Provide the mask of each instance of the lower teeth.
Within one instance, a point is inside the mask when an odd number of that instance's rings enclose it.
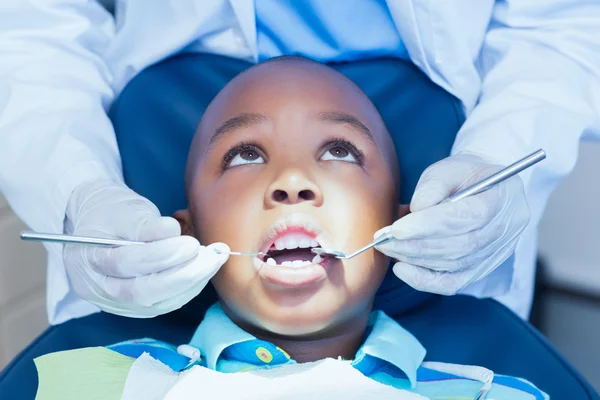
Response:
[[[322,258],[318,255],[316,255],[313,259],[312,261],[305,261],[301,260],[291,261],[284,261],[280,264],[278,265],[282,266],[286,267],[297,268],[307,266],[313,264],[317,264],[321,262]],[[278,266],[277,262],[272,258],[268,258],[265,263],[270,266]]]
[[[304,261],[298,260],[296,261],[285,261],[281,263],[281,266],[297,268],[297,267],[301,267],[306,266],[312,264],[308,261]]]

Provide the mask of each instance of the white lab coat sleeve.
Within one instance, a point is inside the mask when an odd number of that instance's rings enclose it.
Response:
[[[114,21],[111,15],[96,2],[80,0],[3,0],[1,5],[0,40],[0,189],[17,215],[33,229],[45,232],[62,232],[67,201],[74,187],[85,180],[100,179],[122,180],[120,161],[114,131],[106,113],[114,95],[111,85],[111,73],[103,60],[103,52],[114,36]],[[48,293],[50,320],[53,321],[53,307],[70,294],[60,252],[62,247],[58,245],[49,245]]]
[[[579,141],[583,136],[600,138],[600,3],[596,1],[576,0],[505,0],[496,3],[478,62],[478,67],[482,80],[482,89],[479,100],[459,132],[452,153],[463,151],[478,153],[505,165],[541,147],[547,152],[548,158],[534,168],[521,174],[531,212],[531,222],[520,240],[535,248],[535,231],[549,196],[560,180],[572,170],[577,159]],[[520,242],[515,255],[515,263],[505,263],[489,277],[494,283],[482,281],[466,289],[466,293],[482,296],[499,294],[488,292],[494,287],[515,285],[513,278],[519,267],[534,260],[533,250],[524,264]]]

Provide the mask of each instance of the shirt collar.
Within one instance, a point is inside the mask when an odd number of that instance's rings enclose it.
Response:
[[[225,349],[230,346],[239,343],[256,339],[256,338],[239,327],[226,315],[219,303],[216,303],[208,309],[203,320],[192,337],[190,344],[200,350],[202,355],[206,360],[206,365],[208,369],[216,370],[218,358]]]
[[[364,343],[357,352],[356,359],[360,358],[365,354],[387,362],[393,365],[402,371],[407,377],[411,383],[411,387],[415,387],[417,383],[417,371],[424,359],[426,354],[426,350],[416,338],[399,324],[388,316],[382,311],[375,311],[371,313],[369,322],[370,332]]]
[[[367,355],[390,363],[402,371],[408,378],[413,388],[417,381],[417,371],[424,359],[426,353],[425,349],[416,338],[382,311],[373,311],[369,320],[369,327],[370,333],[356,355],[357,360]],[[257,339],[256,337],[248,333],[236,325],[225,313],[218,302],[208,309],[204,318],[192,338],[190,344],[199,349],[206,360],[206,367],[216,371],[217,362],[222,352],[231,345]]]

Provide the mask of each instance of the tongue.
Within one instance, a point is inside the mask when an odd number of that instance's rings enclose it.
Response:
[[[287,250],[283,250],[271,256],[276,262],[279,266],[282,262],[289,261],[311,261],[315,255],[311,252],[310,248],[297,248],[299,249]]]

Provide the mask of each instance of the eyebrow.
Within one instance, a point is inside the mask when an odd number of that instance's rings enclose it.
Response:
[[[321,112],[318,116],[320,120],[328,123],[337,124],[346,124],[350,125],[353,129],[364,135],[373,143],[375,143],[374,137],[369,129],[358,118],[351,114],[345,112],[339,111],[333,111],[329,112]]]
[[[244,113],[235,116],[229,119],[224,122],[216,129],[209,142],[209,146],[222,137],[226,135],[234,132],[237,130],[248,127],[261,124],[269,121],[269,119],[266,115],[257,113]]]

